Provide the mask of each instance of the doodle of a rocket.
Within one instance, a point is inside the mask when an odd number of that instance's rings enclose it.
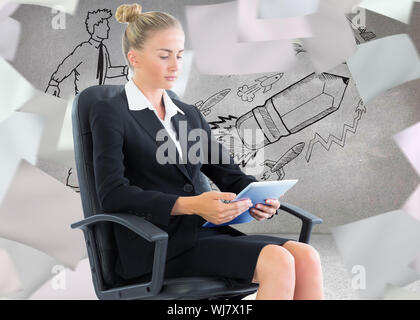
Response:
[[[210,97],[205,101],[201,100],[195,103],[195,104],[205,117],[207,115],[211,112],[211,108],[225,98],[227,94],[232,90],[228,88],[218,92]]]
[[[259,78],[254,81],[260,82],[260,86],[264,88],[263,94],[264,93],[267,91],[271,90],[273,84],[275,83],[283,77],[284,73],[278,73],[274,75],[269,77],[265,76]]]
[[[260,165],[264,165],[270,168],[270,172],[266,171],[263,175],[262,180],[267,180],[269,176],[270,173],[275,173],[279,176],[278,180],[281,180],[284,176],[285,174],[283,168],[285,165],[295,159],[302,151],[304,147],[305,144],[306,143],[302,142],[295,145],[287,151],[285,153],[277,162],[272,160],[266,160]]]

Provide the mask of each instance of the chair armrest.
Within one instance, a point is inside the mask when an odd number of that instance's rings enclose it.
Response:
[[[281,201],[280,207],[279,209],[287,212],[295,216],[303,221],[310,222],[314,224],[320,224],[324,221],[322,219],[298,207],[288,203],[282,202]]]
[[[128,228],[143,238],[150,242],[155,242],[155,249],[151,282],[132,285],[111,289],[100,293],[102,299],[132,299],[152,296],[156,295],[161,291],[163,284],[165,267],[168,236],[167,232],[159,228],[144,218],[132,214],[124,213],[105,213],[101,214],[96,214],[70,225],[72,229],[79,228],[87,233],[91,232],[90,228],[97,223],[102,222],[111,222],[120,224]],[[96,270],[101,270],[98,260],[93,258]]]
[[[320,224],[324,221],[322,219],[296,206],[283,202],[281,201],[279,210],[283,210],[293,215],[298,218],[302,221],[302,225],[300,234],[299,238],[299,242],[309,243],[312,227],[315,224]]]
[[[102,214],[96,214],[89,217],[83,220],[71,224],[72,229],[79,228],[84,229],[95,223],[100,222],[108,221],[117,223],[123,225],[150,242],[168,239],[168,234],[164,231],[142,217],[137,216],[132,214],[124,213],[106,213]]]

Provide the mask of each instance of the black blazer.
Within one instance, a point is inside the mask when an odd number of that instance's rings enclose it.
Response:
[[[218,164],[211,164],[210,153],[218,148],[220,159],[229,152],[216,139],[212,133],[209,125],[195,106],[186,104],[176,99],[171,99],[185,114],[177,113],[173,120],[187,120],[187,131],[197,128],[204,129],[208,139],[196,139],[202,144],[207,141],[208,145],[208,152],[202,152],[203,159],[208,159],[197,164],[188,163],[160,164],[156,158],[157,149],[163,143],[169,144],[177,151],[177,160],[179,155],[172,140],[157,141],[156,137],[157,131],[164,128],[154,112],[147,108],[139,111],[129,110],[124,86],[121,91],[112,98],[96,102],[90,109],[89,119],[93,142],[93,163],[97,196],[103,212],[118,213],[125,212],[142,216],[168,233],[167,259],[177,256],[194,245],[197,228],[207,221],[198,215],[170,215],[172,209],[179,196],[194,196],[202,193],[199,175],[200,170],[214,182],[221,191],[238,193],[250,183],[257,180],[254,176],[245,175],[229,154],[230,163],[224,165],[221,160]],[[125,279],[135,278],[152,271],[154,248],[154,244],[145,240],[127,228],[114,224],[114,233],[119,255],[116,266],[116,272]],[[198,142],[188,141],[187,150]]]

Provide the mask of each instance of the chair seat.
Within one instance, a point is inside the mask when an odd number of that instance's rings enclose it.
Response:
[[[165,279],[161,290],[159,294],[155,296],[147,298],[142,298],[142,300],[153,300],[157,299],[162,300],[168,300],[177,299],[181,300],[186,299],[190,300],[207,299],[210,297],[217,299],[223,298],[225,296],[231,298],[237,294],[237,298],[240,299],[248,295],[255,293],[258,288],[258,284],[252,283],[247,283],[231,279],[224,278],[204,277],[178,277],[176,278],[169,278]]]

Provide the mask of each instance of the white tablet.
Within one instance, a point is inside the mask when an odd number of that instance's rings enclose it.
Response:
[[[238,194],[231,202],[233,202],[244,199],[251,199],[254,208],[257,203],[265,204],[265,200],[269,198],[278,199],[299,181],[295,179],[293,180],[270,181],[252,182]],[[250,215],[249,210],[247,210],[232,220],[223,224],[216,225],[210,222],[203,223],[203,227],[209,227],[222,226],[226,225],[244,223],[252,221],[255,218]]]

